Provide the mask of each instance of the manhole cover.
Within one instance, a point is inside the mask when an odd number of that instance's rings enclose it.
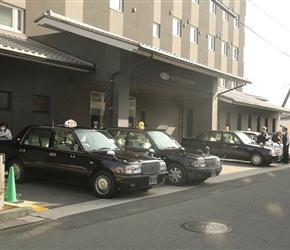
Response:
[[[212,222],[201,222],[197,221],[195,222],[190,222],[184,223],[180,226],[183,228],[190,231],[201,233],[216,234],[227,233],[233,231],[233,228],[227,226],[223,224]]]

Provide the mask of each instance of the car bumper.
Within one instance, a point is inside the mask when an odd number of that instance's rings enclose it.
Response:
[[[167,171],[159,174],[143,175],[122,176],[120,176],[116,177],[117,185],[119,189],[124,190],[134,190],[147,188],[157,184],[162,183],[164,182],[168,175],[168,173]],[[157,179],[157,183],[153,182],[152,184],[152,180],[155,180],[155,178]]]
[[[190,179],[194,180],[205,179],[212,177],[216,177],[217,176],[221,173],[222,169],[222,166],[217,166],[219,167],[209,168],[187,168],[187,178]]]

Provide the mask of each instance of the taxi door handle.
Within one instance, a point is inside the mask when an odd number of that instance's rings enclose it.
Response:
[[[237,148],[237,146],[231,146],[231,148]]]
[[[70,158],[75,158],[75,155],[70,155]]]
[[[54,157],[56,156],[56,153],[50,153],[49,156]]]
[[[227,145],[225,144],[223,144],[223,147],[227,147]]]
[[[27,150],[23,149],[18,150],[22,153],[23,153]]]

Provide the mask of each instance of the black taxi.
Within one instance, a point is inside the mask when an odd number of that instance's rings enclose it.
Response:
[[[187,180],[195,180],[201,182],[209,178],[218,176],[222,170],[222,165],[219,157],[207,153],[199,155],[187,152],[176,140],[163,130],[152,129],[124,128],[108,128],[106,131],[111,134],[120,145],[129,150],[136,152],[150,155],[150,151],[155,154],[153,155],[159,157],[166,162],[168,172],[168,176],[166,182],[171,185],[180,186],[185,184]]]
[[[126,150],[115,141],[106,131],[76,126],[76,122],[70,120],[63,126],[26,126],[12,141],[0,141],[0,152],[5,154],[5,167],[8,172],[10,167],[14,167],[15,181],[19,183],[27,180],[28,176],[48,179],[57,180],[91,186],[97,196],[101,198],[110,198],[114,196],[118,190],[139,190],[148,191],[154,184],[163,183],[167,175],[166,165],[164,161],[155,157],[151,157]]]

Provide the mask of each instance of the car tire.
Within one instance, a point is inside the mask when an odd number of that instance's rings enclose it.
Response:
[[[168,170],[168,177],[166,178],[166,182],[171,185],[177,186],[181,186],[185,184],[187,178],[185,169],[179,164],[174,163],[174,164],[169,165]]]
[[[14,169],[14,174],[15,182],[17,183],[21,183],[25,181],[26,179],[26,170],[24,165],[20,160],[16,159],[13,160],[12,160],[8,163],[9,171],[12,166]]]
[[[251,156],[250,160],[252,165],[257,166],[265,165],[264,164],[265,161],[263,155],[259,153],[253,153]]]
[[[92,186],[95,193],[99,198],[109,198],[113,197],[116,193],[117,189],[116,186],[116,182],[113,176],[110,172],[102,170],[102,171],[97,172],[94,177],[93,180]]]

